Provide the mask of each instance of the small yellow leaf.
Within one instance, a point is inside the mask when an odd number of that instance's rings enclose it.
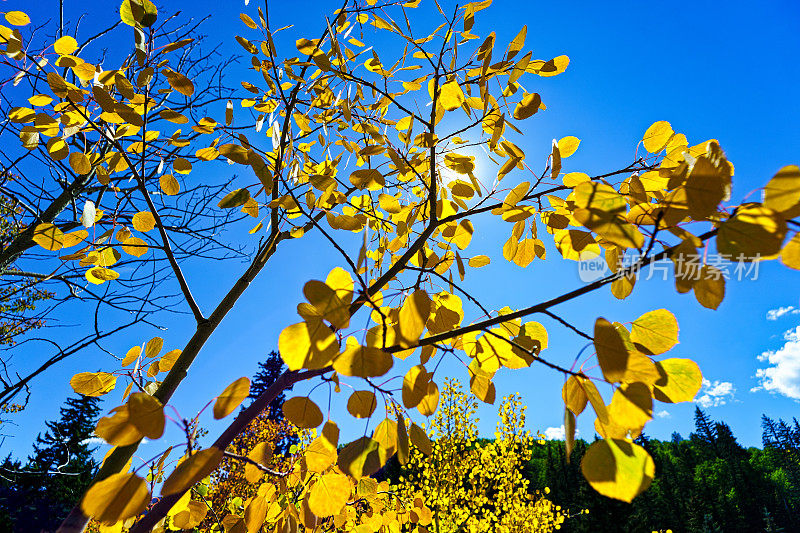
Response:
[[[572,136],[566,136],[559,140],[557,144],[562,158],[569,157],[575,153],[578,148],[580,144],[581,140],[576,137]]]
[[[201,450],[179,464],[169,477],[166,479],[160,493],[164,496],[171,494],[181,493],[189,489],[196,483],[212,473],[217,467],[222,460],[223,452],[214,446]]]
[[[63,36],[57,40],[54,44],[54,48],[55,52],[61,55],[65,55],[72,54],[78,47],[77,41],[73,37],[69,36]]]
[[[662,402],[669,403],[692,401],[702,386],[702,374],[697,364],[689,359],[670,358],[654,363],[661,377],[653,386],[654,398]]]
[[[431,301],[427,293],[422,290],[417,290],[409,296],[407,296],[399,312],[399,337],[398,342],[401,346],[408,347],[416,343],[422,334],[431,311]]]
[[[763,205],[778,212],[783,212],[788,211],[800,204],[800,168],[796,165],[789,165],[782,168],[767,184],[765,188]]]
[[[669,122],[663,121],[658,121],[653,124],[647,129],[643,138],[643,144],[646,150],[651,153],[656,153],[662,150],[667,144],[674,132]]]
[[[176,178],[171,174],[164,174],[159,179],[160,186],[165,195],[177,195],[180,191],[180,185]]]
[[[81,500],[81,508],[85,515],[105,524],[109,525],[129,519],[142,513],[150,502],[150,494],[145,480],[131,473],[118,473],[92,485]]]
[[[138,231],[145,232],[152,230],[155,226],[156,222],[155,218],[151,212],[147,211],[137,212],[133,217],[132,222],[133,227]]]
[[[671,349],[678,341],[678,324],[674,315],[666,309],[660,309],[643,314],[632,323],[630,339],[638,349],[649,355],[661,354]]]
[[[30,23],[30,19],[28,15],[21,11],[10,11],[5,14],[5,18],[8,23],[15,26],[24,26]]]
[[[364,346],[351,344],[334,360],[333,365],[334,370],[343,375],[360,377],[364,378],[381,376],[387,373],[391,368],[393,364],[393,360],[391,355],[376,347]]]
[[[348,501],[352,489],[350,481],[347,476],[333,472],[319,476],[310,491],[308,503],[310,509],[317,517],[327,517],[339,513]]]
[[[622,440],[612,439],[595,441],[586,451],[581,463],[581,469],[585,478],[597,492],[607,497],[616,499],[630,503],[636,496],[648,488],[655,475],[655,466],[652,459],[645,449],[636,444]]]
[[[215,419],[220,419],[226,417],[236,409],[248,396],[250,392],[250,380],[246,377],[242,377],[232,383],[218,396],[213,408],[213,414]]]
[[[350,396],[347,403],[347,408],[351,415],[357,418],[366,418],[370,417],[377,407],[377,400],[374,393],[370,391],[355,391]]]
[[[522,120],[528,118],[537,112],[541,106],[541,96],[537,93],[525,93],[525,94],[522,100],[517,106],[514,111],[513,116],[515,119]]]
[[[594,344],[599,364],[604,377],[610,382],[621,381],[624,377],[628,362],[628,351],[620,334],[612,324],[603,318],[598,318],[595,323],[594,336]]]
[[[34,231],[33,240],[35,242],[40,246],[48,250],[53,251],[59,250],[63,247],[64,239],[64,234],[59,228],[52,224],[46,223],[37,225]]]
[[[295,425],[300,428],[306,429],[315,428],[322,424],[323,420],[323,414],[317,405],[307,397],[293,397],[286,401],[283,406],[283,411],[286,418]]]
[[[128,403],[129,420],[144,436],[152,439],[156,439],[161,437],[163,433],[165,425],[165,416],[163,410],[163,405],[155,398],[144,392],[138,392],[131,394]]]
[[[357,479],[371,475],[382,467],[378,442],[368,437],[364,436],[351,443],[346,446],[339,452],[338,463],[339,468],[344,472]]]
[[[468,263],[470,267],[479,268],[490,264],[490,258],[485,255],[479,255],[471,258]]]
[[[97,397],[105,394],[114,389],[117,379],[114,375],[104,372],[83,372],[75,375],[70,379],[70,384],[75,392],[87,396]]]

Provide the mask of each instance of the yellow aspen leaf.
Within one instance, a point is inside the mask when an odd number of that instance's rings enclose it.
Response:
[[[597,416],[597,419],[602,423],[608,423],[608,415],[607,408],[595,384],[590,380],[582,378],[578,378],[578,382],[584,391]]]
[[[629,357],[626,371],[622,381],[626,383],[637,382],[642,382],[649,386],[655,383],[661,377],[651,358],[635,350],[629,352]]]
[[[150,494],[145,480],[132,473],[117,473],[92,485],[85,494],[80,503],[81,509],[85,515],[105,524],[110,525],[123,521],[141,514],[150,502]]]
[[[54,44],[54,51],[61,55],[67,55],[72,53],[77,50],[78,46],[77,41],[73,37],[69,36],[63,36],[57,40]]]
[[[412,423],[409,429],[409,435],[412,443],[425,455],[430,455],[433,451],[431,442],[424,430],[414,423]]]
[[[594,330],[594,344],[599,364],[604,377],[611,383],[621,381],[624,377],[628,362],[628,351],[620,334],[614,326],[604,318],[597,318]]]
[[[337,296],[343,301],[349,303],[352,301],[354,288],[354,282],[350,273],[340,267],[335,267],[328,275],[325,281],[326,285],[336,291]]]
[[[408,370],[404,377],[402,388],[402,400],[405,407],[410,408],[416,407],[422,400],[427,393],[428,389],[429,375],[423,365],[415,365]]]
[[[388,213],[395,214],[399,213],[401,211],[401,207],[399,202],[397,198],[388,194],[382,193],[379,197],[379,204],[382,209]]]
[[[725,295],[725,280],[721,271],[715,267],[708,265],[704,265],[700,272],[699,279],[694,282],[693,286],[696,299],[702,306],[711,309],[717,309],[723,300]]]
[[[318,517],[327,517],[339,513],[348,501],[352,489],[350,481],[347,476],[334,472],[319,476],[311,489],[308,502],[310,510]]]
[[[617,425],[626,428],[642,428],[652,417],[652,396],[648,386],[640,382],[624,383],[614,392],[608,411],[610,420]]]
[[[103,395],[114,389],[117,377],[112,374],[104,372],[83,372],[75,375],[70,379],[70,384],[75,392],[82,395],[95,397]]]
[[[129,413],[128,405],[126,404],[112,409],[112,415],[101,418],[98,422],[95,432],[98,436],[113,446],[125,446],[137,442],[143,438],[143,434],[131,423]]]
[[[521,120],[528,118],[540,110],[541,102],[541,96],[537,93],[525,93],[521,102],[516,107],[512,116],[516,119]]]
[[[562,178],[563,184],[568,187],[575,187],[581,183],[590,181],[592,179],[587,174],[580,172],[573,172],[565,174]]]
[[[133,363],[140,355],[142,350],[140,346],[134,346],[127,352],[121,363],[121,366],[126,367]]]
[[[721,224],[717,238],[717,248],[720,253],[728,256],[733,260],[742,260],[747,261],[772,257],[779,252],[786,233],[786,223],[780,215],[771,209],[755,205],[749,205],[739,209],[734,216]]]
[[[343,329],[348,327],[350,319],[349,308],[349,302],[342,301],[334,289],[330,287],[324,282],[317,280],[311,280],[304,285],[303,292],[309,302],[318,312],[320,316],[328,320],[332,325],[338,329]]]
[[[257,533],[261,531],[267,515],[269,504],[266,499],[259,495],[255,495],[250,501],[245,510],[244,517],[244,523],[247,533]]]
[[[584,389],[579,382],[579,378],[576,376],[570,376],[567,380],[562,388],[562,398],[565,404],[566,408],[576,415],[581,414],[587,405],[588,398]]]
[[[784,246],[781,252],[781,262],[785,265],[796,270],[800,270],[800,233],[798,233]]]
[[[678,343],[678,323],[674,315],[666,309],[659,309],[643,314],[632,323],[630,339],[638,349],[649,355],[655,355],[664,353]]]
[[[686,191],[687,205],[690,216],[696,220],[704,220],[715,213],[719,204],[725,197],[729,188],[731,176],[728,171],[728,167],[715,165],[705,156],[701,156],[696,161],[684,185]]]
[[[485,255],[478,255],[470,258],[468,262],[469,266],[475,268],[479,268],[488,265],[491,261],[489,257]]]
[[[404,347],[409,347],[416,343],[422,334],[431,311],[431,301],[427,293],[422,290],[418,290],[407,296],[398,314],[399,326],[398,330],[399,334],[398,343]]]
[[[155,218],[151,212],[147,211],[143,211],[135,214],[132,219],[132,224],[134,228],[138,231],[145,232],[152,230],[155,226],[156,222]]]
[[[155,23],[157,19],[157,10],[154,4],[149,0],[124,0],[120,6],[120,18],[122,22],[130,26],[135,26],[140,25],[144,27],[148,27]]]
[[[522,28],[509,45],[508,52],[505,59],[509,60],[516,56],[519,51],[523,48],[525,42],[527,31],[527,26],[523,26]]]
[[[159,179],[159,183],[162,190],[166,195],[177,195],[180,191],[180,185],[176,178],[171,174],[163,174]]]
[[[354,186],[360,189],[366,189],[372,191],[377,191],[384,187],[385,183],[385,179],[382,173],[375,169],[360,169],[351,173],[349,180]]]
[[[322,424],[323,420],[323,415],[319,407],[308,397],[293,397],[286,401],[283,406],[283,410],[285,417],[297,427],[305,429],[315,428]]]
[[[222,529],[227,533],[249,533],[247,526],[244,519],[238,515],[234,514],[227,514],[222,520]]]
[[[555,180],[558,176],[562,168],[562,160],[560,149],[556,140],[554,139],[552,143],[551,158],[551,178]]]
[[[630,503],[636,496],[648,488],[655,474],[655,466],[653,460],[644,448],[633,443],[617,439],[597,440],[587,449],[581,463],[581,469],[584,476],[591,486],[599,493],[607,497]]]
[[[63,244],[62,248],[68,248],[76,245],[84,241],[88,236],[88,232],[85,230],[77,230],[70,233],[64,235]]]
[[[140,238],[136,237],[132,237],[127,239],[121,247],[124,252],[128,254],[136,257],[140,257],[148,252],[149,248],[148,244]]]
[[[195,501],[194,500],[188,502],[186,509],[179,512],[172,517],[172,525],[182,530],[189,530],[193,529],[203,521],[208,511],[208,507],[205,502]]]
[[[243,205],[250,199],[250,191],[244,188],[242,188],[230,192],[218,203],[218,207],[225,209],[229,209]]]
[[[152,439],[156,439],[161,437],[163,433],[165,425],[165,416],[163,410],[163,405],[155,397],[143,392],[137,392],[130,395],[128,402],[129,421],[146,437]]]
[[[404,131],[410,128],[413,120],[411,116],[406,116],[397,121],[395,128],[399,131]]]
[[[145,357],[149,358],[153,358],[159,355],[163,347],[164,340],[160,337],[154,337],[147,342],[145,346]]]
[[[278,343],[280,355],[290,370],[298,370],[302,368],[311,369],[325,368],[336,356],[339,350],[338,340],[335,334],[318,318],[309,317],[307,321],[288,326],[280,333]]]
[[[400,464],[404,465],[408,463],[410,456],[410,447],[407,429],[404,418],[398,409],[396,407],[397,425],[396,423],[397,431],[397,457]]]
[[[567,136],[558,140],[557,144],[559,149],[560,155],[563,158],[569,157],[574,154],[577,150],[581,142],[581,140],[576,137],[572,136]]]
[[[475,371],[470,367],[470,389],[477,398],[486,403],[493,404],[496,398],[496,389],[494,384],[491,380],[491,375],[479,369]]]
[[[173,168],[175,172],[182,174],[187,174],[191,172],[192,168],[192,164],[187,160],[183,158],[179,157],[173,161]]]
[[[648,128],[645,133],[642,141],[645,149],[651,153],[656,153],[662,150],[667,144],[674,132],[669,122],[665,121],[657,121]]]
[[[440,88],[439,103],[448,111],[454,110],[462,106],[465,101],[465,98],[462,89],[456,81],[452,81],[442,85]]]
[[[213,472],[221,462],[223,454],[222,450],[212,446],[195,453],[181,462],[163,484],[161,491],[162,496],[178,493],[182,493]]]
[[[248,459],[262,466],[267,466],[272,459],[272,444],[268,442],[260,442],[253,447],[247,455]],[[244,464],[244,477],[250,483],[255,483],[264,476],[264,472],[255,465],[251,463]]]
[[[178,72],[170,71],[166,75],[169,85],[178,92],[186,96],[190,96],[194,94],[195,89],[191,80]]]
[[[564,427],[565,433],[565,458],[567,463],[570,464],[571,455],[574,445],[576,426],[576,416],[570,409],[565,407]]]
[[[347,408],[351,415],[357,418],[368,418],[373,414],[377,406],[377,400],[374,393],[370,391],[355,391],[350,396],[347,403]]]
[[[439,390],[438,386],[435,382],[431,381],[427,383],[427,389],[424,396],[417,406],[420,413],[425,416],[430,416],[434,414],[439,404]]]
[[[227,387],[216,399],[213,409],[213,414],[215,419],[220,419],[226,417],[236,409],[248,396],[250,392],[250,381],[247,377],[243,377],[236,380]]]
[[[621,300],[626,298],[631,294],[636,282],[636,272],[632,272],[629,274],[621,277],[615,280],[611,283],[611,292],[614,297]]]
[[[378,442],[369,437],[364,436],[349,444],[340,451],[338,457],[338,465],[341,470],[356,479],[369,476],[379,470],[382,465],[379,451],[380,447]]]
[[[763,206],[779,212],[783,212],[788,211],[800,204],[800,168],[796,165],[787,165],[780,170],[770,180],[767,184],[764,191],[764,199]]]
[[[99,284],[119,278],[119,273],[113,270],[99,266],[95,266],[86,271],[85,276],[90,283]]]
[[[326,470],[337,461],[336,447],[327,439],[322,436],[315,438],[305,449],[304,454],[305,462],[310,472],[320,473]]]
[[[53,224],[47,223],[43,223],[37,225],[34,231],[33,240],[35,242],[40,246],[51,251],[56,251],[62,249],[65,238],[63,232]]]
[[[159,372],[167,372],[171,370],[178,358],[181,354],[183,350],[177,349],[167,352],[159,361]]]
[[[672,403],[692,401],[702,386],[702,374],[697,364],[689,359],[672,358],[654,363],[661,377],[653,386],[653,396],[656,400],[667,403]]]
[[[384,375],[392,368],[393,362],[392,355],[376,347],[362,346],[355,344],[349,344],[341,354],[334,360],[333,365],[334,370],[339,373],[346,376],[352,376],[365,378],[370,377],[378,377]]]
[[[30,23],[30,19],[28,15],[21,11],[10,11],[5,14],[5,18],[8,23],[15,26],[24,26]]]

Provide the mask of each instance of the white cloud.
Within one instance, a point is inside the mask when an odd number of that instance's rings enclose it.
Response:
[[[751,390],[757,391],[762,389],[780,394],[796,400],[800,400],[800,325],[795,328],[784,333],[785,344],[777,350],[764,352],[757,357],[759,361],[768,362],[770,366],[766,368],[757,369],[755,377],[760,378],[760,385]]]
[[[704,408],[715,407],[725,405],[728,401],[732,400],[736,390],[732,382],[716,381],[712,382],[706,379],[703,379],[700,393],[702,394],[695,400],[697,404]]]
[[[780,307],[776,309],[769,310],[766,316],[767,320],[774,321],[783,316],[789,314],[800,314],[800,309],[797,309],[793,306],[788,306],[786,307]]]
[[[669,418],[672,416],[671,415],[668,411],[664,410],[663,410],[656,412],[656,416],[660,418]]]
[[[566,435],[564,424],[559,427],[549,427],[544,431],[544,435],[547,440],[564,440]],[[580,432],[576,429],[575,435],[577,436]]]

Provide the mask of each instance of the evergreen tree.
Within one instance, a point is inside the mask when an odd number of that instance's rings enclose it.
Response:
[[[285,370],[285,366],[279,354],[275,351],[271,351],[265,361],[259,362],[259,370],[252,380],[249,398],[253,401],[269,388]],[[282,392],[270,403],[266,411],[268,419],[276,421],[283,419],[282,406],[285,400],[285,394]]]
[[[253,401],[269,388],[285,370],[285,365],[279,353],[275,351],[271,351],[266,360],[259,363],[259,370],[252,380],[249,398]],[[284,418],[282,407],[285,400],[285,394],[282,392],[273,399],[265,410],[260,416],[276,422],[282,421]],[[296,435],[293,433],[283,436],[276,444],[275,452],[285,454],[291,446],[298,443],[299,441]]]
[[[6,509],[8,515],[1,518],[0,526],[8,526],[15,531],[53,531],[89,486],[98,465],[92,457],[94,449],[90,441],[100,412],[99,398],[80,396],[68,398],[58,420],[45,423],[47,429],[43,435],[39,434],[34,444],[34,451],[24,466],[8,457],[2,465],[2,477],[0,481],[0,507]]]

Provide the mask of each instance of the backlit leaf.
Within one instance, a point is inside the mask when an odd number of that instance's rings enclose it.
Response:
[[[227,387],[216,399],[213,409],[213,414],[215,419],[220,419],[226,417],[231,413],[247,398],[250,393],[250,381],[247,377],[243,377],[236,380]]]
[[[286,401],[283,406],[283,410],[285,417],[299,428],[315,428],[322,424],[323,420],[323,414],[317,405],[307,397],[293,397]]]
[[[150,502],[150,494],[145,480],[131,473],[117,473],[92,485],[85,494],[80,503],[81,509],[86,516],[93,518],[101,523],[110,525],[136,516],[143,512]]]
[[[222,460],[223,452],[217,448],[212,446],[195,453],[190,457],[181,462],[163,484],[161,491],[162,496],[178,493],[182,493],[213,472]]]
[[[75,392],[87,396],[97,397],[105,394],[114,389],[116,382],[116,376],[105,372],[83,372],[75,375],[70,379],[70,384]]]
[[[597,492],[607,497],[627,502],[631,502],[636,496],[648,488],[655,474],[655,467],[652,459],[645,449],[636,444],[622,440],[608,439],[596,441],[589,446],[585,453],[581,463],[581,469],[585,478]]]

